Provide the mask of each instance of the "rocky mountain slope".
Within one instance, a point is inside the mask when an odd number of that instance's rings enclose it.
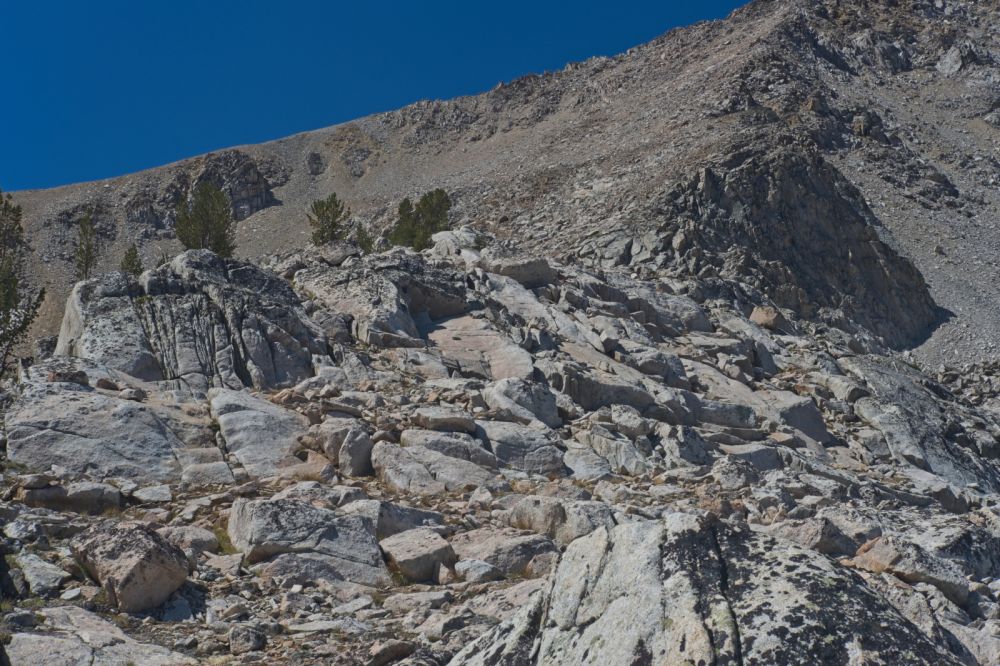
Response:
[[[311,201],[335,191],[348,200],[360,221],[384,230],[399,200],[441,186],[454,195],[458,218],[547,255],[552,234],[560,235],[559,258],[596,266],[626,265],[662,273],[741,276],[784,306],[837,323],[843,314],[897,345],[923,344],[917,355],[930,363],[994,359],[998,352],[997,266],[1000,99],[997,65],[997,1],[817,2],[755,1],[725,20],[681,29],[615,58],[597,58],[548,75],[525,77],[476,97],[430,102],[258,146],[244,146],[126,177],[51,190],[18,193],[36,249],[36,277],[51,289],[40,329],[55,334],[68,290],[74,223],[87,207],[97,207],[107,269],[113,269],[128,243],[137,238],[149,262],[165,247],[178,249],[171,232],[174,203],[203,178],[220,183],[231,196],[240,225],[240,252],[249,258],[302,246],[307,237],[304,211]],[[916,275],[896,270],[897,284],[885,282],[883,252],[842,247],[842,232],[862,246],[861,222],[919,269],[939,310],[933,308]],[[873,275],[855,275],[858,265],[876,268]]]
[[[430,103],[265,145],[238,148],[115,180],[18,195],[50,293],[46,330],[59,335],[6,389],[0,467],[0,663],[540,665],[613,664],[1000,664],[1000,371],[992,359],[995,245],[997,2],[754,2],[723,21],[679,30],[613,59],[599,59],[451,102]],[[75,218],[96,204],[110,270],[116,248],[138,237],[147,256],[174,245],[171,206],[203,178],[225,186],[237,212],[242,260],[186,251],[135,279],[113,271],[71,287],[60,269]],[[397,199],[439,186],[454,194],[453,225],[420,254],[400,247],[363,254],[349,241],[315,248],[306,242],[302,212],[309,201],[336,189],[355,207],[358,223],[384,230]],[[956,351],[982,364],[964,371],[935,365]]]

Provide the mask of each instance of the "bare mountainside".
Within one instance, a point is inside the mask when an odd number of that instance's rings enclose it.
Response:
[[[202,178],[224,183],[239,218],[240,254],[251,257],[303,246],[307,238],[304,210],[311,201],[335,190],[348,200],[359,217],[384,230],[400,199],[440,186],[454,194],[459,218],[525,246],[591,265],[631,265],[665,274],[685,272],[747,279],[785,307],[840,323],[843,314],[896,345],[917,345],[944,320],[920,351],[931,361],[996,358],[1000,317],[997,286],[1000,112],[998,2],[754,2],[724,20],[682,28],[615,58],[595,58],[554,73],[523,78],[478,96],[429,102],[266,144],[231,149],[121,178],[49,190],[18,193],[38,256],[34,272],[51,290],[42,327],[52,334],[68,291],[73,225],[86,207],[97,206],[108,268],[113,268],[128,242],[136,238],[149,258],[170,242],[174,204]],[[928,283],[930,298],[911,267],[869,237],[872,225],[890,248],[912,261]]]

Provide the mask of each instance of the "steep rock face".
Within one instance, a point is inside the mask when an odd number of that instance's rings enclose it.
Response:
[[[665,216],[672,221],[662,230],[676,260],[694,274],[706,274],[709,266],[721,275],[745,281],[764,292],[779,306],[792,309],[802,317],[820,316],[839,325],[851,320],[881,336],[892,346],[909,345],[925,334],[937,318],[935,305],[918,270],[879,238],[878,221],[858,191],[818,154],[780,148],[762,155],[753,148],[735,153],[725,166],[703,169],[691,183],[673,190],[665,206]]]
[[[451,661],[452,666],[493,664],[558,666],[574,664],[697,663],[780,664],[784,663],[960,664],[926,637],[858,577],[842,570],[818,553],[784,544],[778,552],[772,539],[689,515],[668,512],[662,520],[630,523],[611,528],[601,527],[569,545],[547,589],[515,617],[465,649]]]
[[[266,388],[293,384],[314,374],[313,358],[327,356],[326,336],[302,311],[299,299],[284,281],[245,262],[222,259],[207,251],[188,251],[160,268],[145,272],[137,284],[121,273],[112,273],[77,285],[68,301],[55,353],[95,360],[137,378],[152,381],[176,381],[196,391],[205,391],[209,386]]]
[[[994,437],[985,434],[992,425],[955,400],[949,400],[943,389],[931,383],[901,361],[871,356],[845,359],[845,369],[867,381],[874,395],[858,400],[855,410],[860,417],[882,433],[892,456],[900,462],[933,473],[960,488],[973,483],[994,492],[1000,491],[1000,472],[995,461],[1000,457],[996,449]]]

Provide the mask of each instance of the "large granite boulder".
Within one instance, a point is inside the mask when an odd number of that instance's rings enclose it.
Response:
[[[279,472],[280,468],[301,462],[293,456],[299,437],[307,432],[310,423],[304,416],[242,391],[220,388],[210,389],[208,394],[212,416],[216,419],[219,429],[228,449],[252,477],[271,476]]]
[[[811,551],[690,514],[667,513],[662,520],[626,523],[612,528],[602,527],[570,543],[547,589],[514,618],[465,648],[451,663],[455,665],[515,664],[576,665],[582,664],[691,663],[789,664],[794,663],[857,663],[856,655],[864,655],[862,663],[958,664],[945,648],[931,641],[858,576]]]
[[[197,404],[180,404],[147,386],[148,396],[141,402],[123,397],[117,389],[122,374],[87,360],[56,357],[23,372],[19,393],[6,414],[7,454],[11,460],[32,470],[43,471],[56,464],[74,475],[87,474],[97,478],[124,477],[138,482],[169,481],[180,477],[181,465],[178,457],[185,447],[213,446],[207,410]],[[102,385],[116,387],[105,390]]]
[[[246,262],[221,258],[206,250],[191,250],[176,256],[171,262],[145,273],[136,281],[121,273],[111,273],[77,284],[68,300],[55,354],[85,357],[146,381],[172,380],[202,392],[211,386],[263,388],[292,385],[314,374],[313,357],[328,355],[325,335],[305,314],[294,291],[280,278]]]
[[[339,516],[332,511],[294,500],[250,501],[240,498],[234,503],[229,517],[228,534],[234,546],[242,552],[248,564],[269,562],[274,570],[293,574],[298,570],[306,570],[312,579],[343,580],[371,586],[388,585],[389,576],[375,537],[376,527],[372,520],[362,515]]]
[[[188,561],[183,551],[144,523],[114,523],[108,522],[95,525],[72,540],[73,553],[88,573],[102,585],[113,605],[124,612],[136,612],[159,606],[178,588],[185,582],[188,572]]]

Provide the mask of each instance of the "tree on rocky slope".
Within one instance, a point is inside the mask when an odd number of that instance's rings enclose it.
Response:
[[[408,198],[401,202],[398,209],[398,221],[388,236],[392,245],[413,247],[417,252],[430,246],[430,239],[433,234],[449,228],[448,213],[452,205],[449,195],[442,189],[438,188],[423,195],[415,207]]]
[[[97,261],[97,245],[96,230],[93,220],[93,211],[88,211],[79,224],[75,261],[76,275],[76,280],[86,280],[90,278]]]
[[[332,193],[328,198],[313,201],[310,207],[310,211],[307,215],[312,231],[311,241],[318,246],[343,238],[344,232],[342,228],[344,222],[352,213],[345,203],[339,199],[336,193]]]
[[[143,267],[141,259],[136,246],[133,242],[127,250],[121,261],[120,270],[123,272],[137,277],[142,273]]]
[[[10,196],[0,192],[0,372],[6,371],[15,349],[24,339],[37,314],[44,297],[44,289],[34,293],[26,291],[20,281],[25,256],[28,251],[21,222],[22,208],[14,204]]]
[[[229,200],[225,193],[214,184],[206,181],[196,187],[191,201],[182,201],[178,206],[175,225],[175,232],[179,241],[188,249],[208,249],[223,257],[231,257],[235,249],[235,225]]]

